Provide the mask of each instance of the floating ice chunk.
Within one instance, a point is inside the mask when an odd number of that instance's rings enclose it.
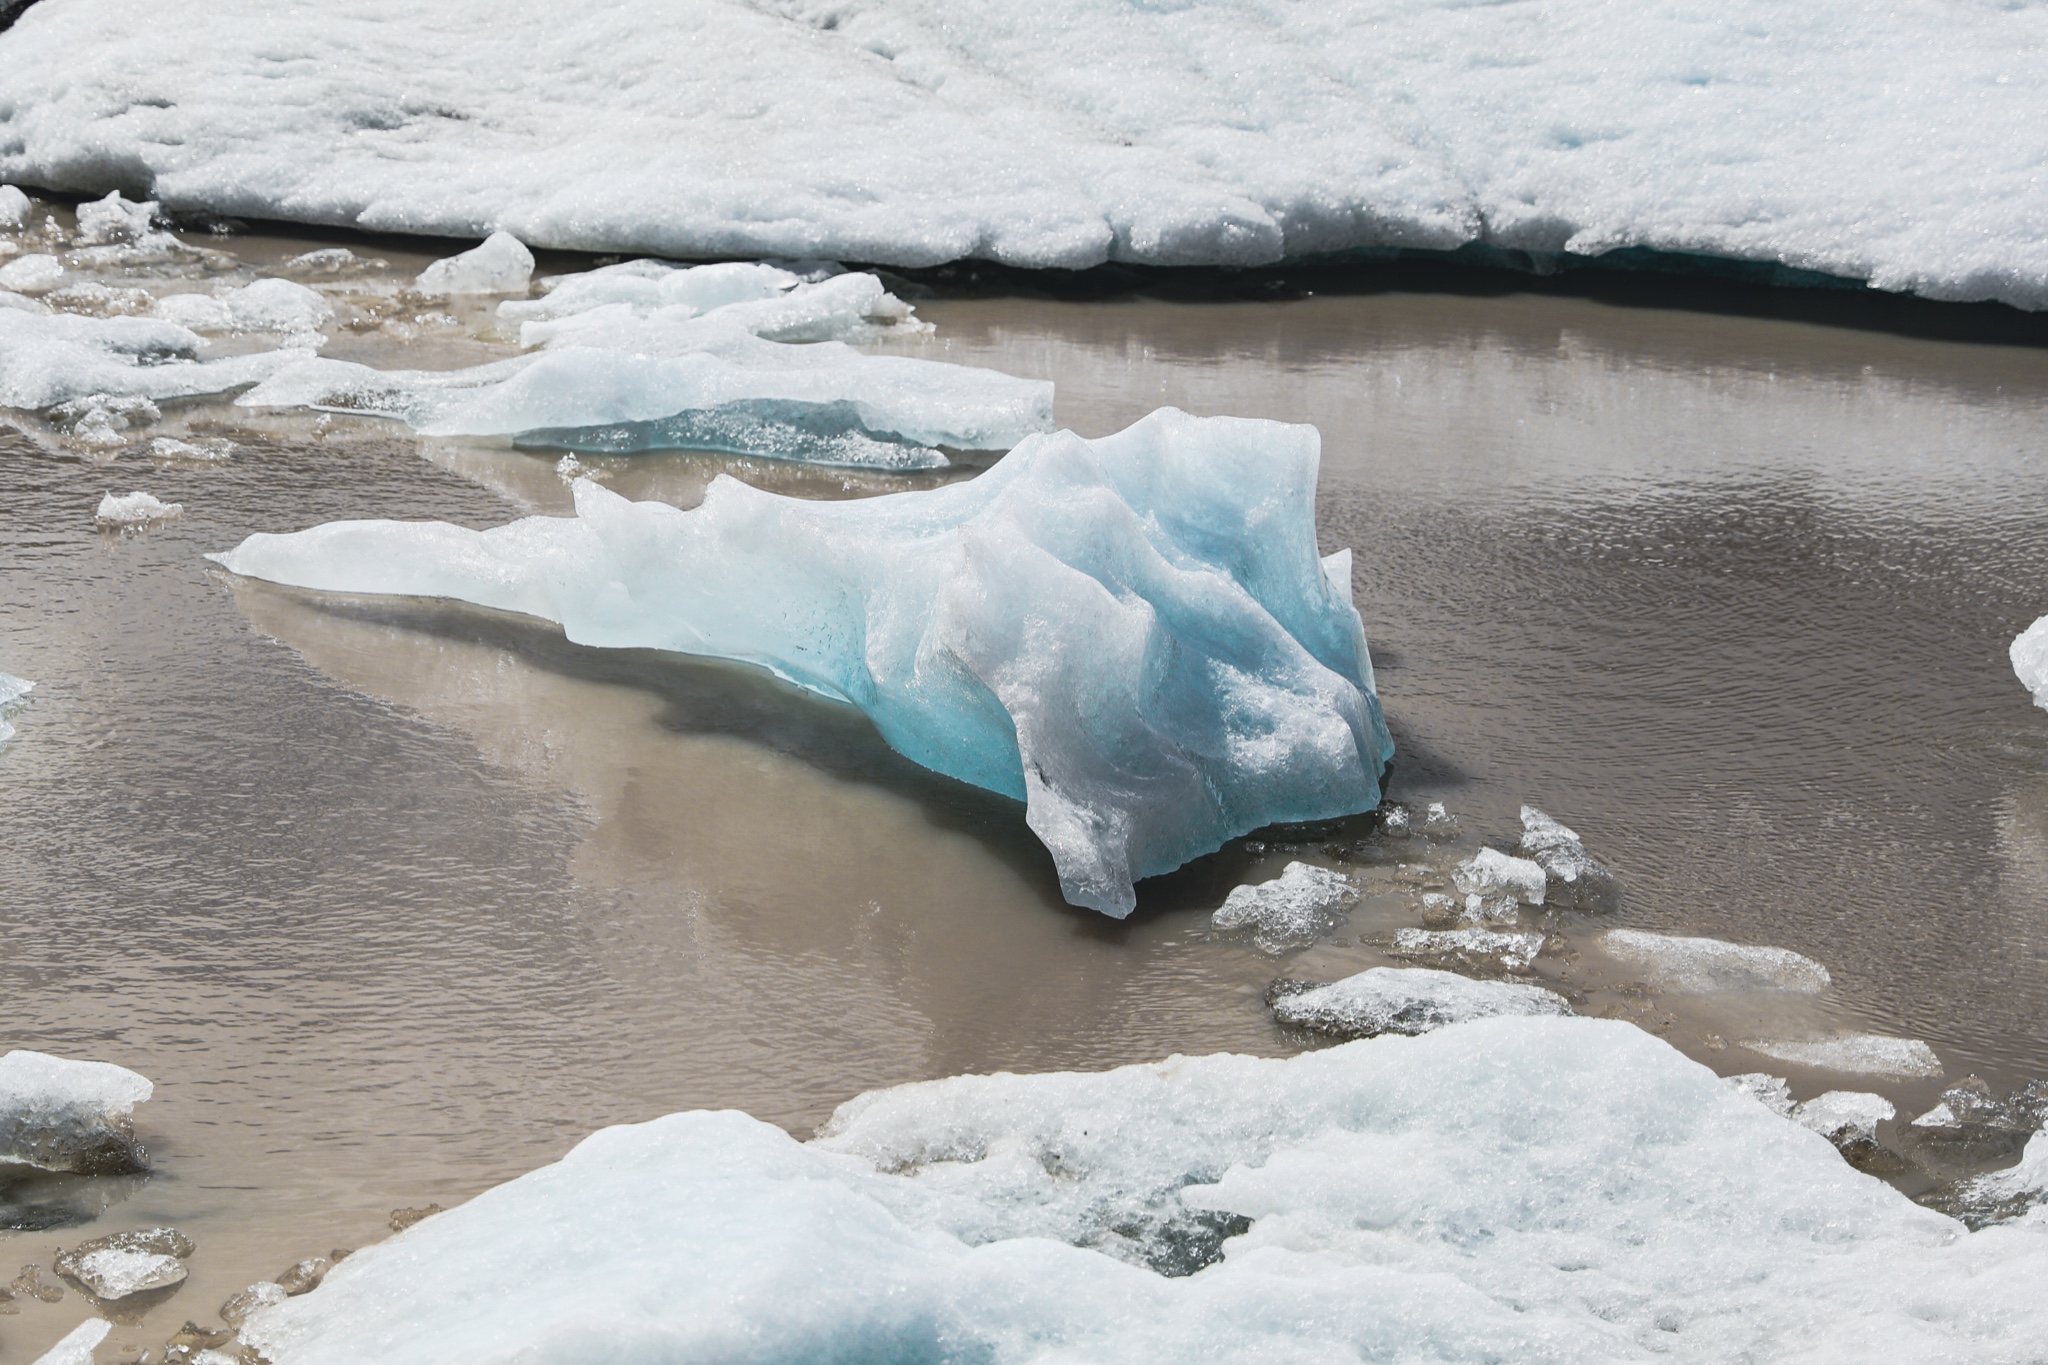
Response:
[[[168,295],[155,303],[155,315],[196,332],[265,332],[295,334],[312,333],[333,319],[333,309],[321,295],[306,287],[284,279],[262,279],[243,287],[225,290],[212,296],[190,293]]]
[[[498,305],[498,317],[510,322],[535,322],[556,319],[610,305],[627,304],[642,316],[661,309],[682,308],[696,315],[732,305],[776,298],[804,283],[798,274],[766,263],[728,262],[689,267],[642,259],[543,281],[544,297],[532,300],[509,300]]]
[[[171,437],[158,437],[149,442],[152,458],[165,462],[194,462],[217,463],[231,459],[236,448],[235,443],[225,438],[207,438],[195,443]]]
[[[9,719],[10,714],[34,689],[34,683],[0,671],[0,744],[10,740],[16,732]],[[4,1153],[0,1153],[0,1159],[4,1159]]]
[[[1471,901],[1507,897],[1532,905],[1543,905],[1547,878],[1544,869],[1534,861],[1511,856],[1489,847],[1483,847],[1471,858],[1459,864],[1451,874],[1456,888]]]
[[[153,422],[161,418],[161,410],[148,398],[132,395],[97,393],[54,406],[47,415],[61,425],[67,437],[74,443],[97,449],[114,449],[127,445],[132,424]]]
[[[1420,832],[1431,841],[1443,841],[1455,838],[1460,830],[1458,818],[1447,810],[1446,804],[1438,800],[1427,803]]]
[[[65,286],[46,295],[43,300],[45,304],[65,312],[98,316],[135,315],[152,311],[156,301],[148,290],[135,287],[115,287],[93,280]]]
[[[2048,710],[2048,616],[2042,616],[2013,641],[2008,651],[2015,674],[2032,695],[2036,706]],[[5,271],[0,269],[0,284],[5,284]]]
[[[95,318],[0,309],[0,407],[42,409],[101,394],[160,399],[221,392],[256,382],[283,367],[310,358],[303,349],[285,349],[204,361],[194,359],[202,340],[192,331],[158,319],[122,317]]]
[[[40,252],[22,255],[0,266],[0,288],[24,295],[44,294],[56,289],[63,281],[65,271],[58,257]]]
[[[150,235],[158,206],[155,201],[129,202],[116,190],[99,200],[79,203],[77,210],[77,244],[87,246],[131,243]]]
[[[1265,882],[1234,887],[1212,917],[1212,926],[1224,931],[1249,930],[1261,951],[1273,952],[1310,943],[1333,927],[1346,907],[1358,900],[1357,884],[1342,873],[1300,862],[1289,862],[1279,877]]]
[[[1540,933],[1505,933],[1475,927],[1462,929],[1438,930],[1407,928],[1396,931],[1391,951],[1397,956],[1442,959],[1510,970],[1525,970],[1541,952],[1545,936]]]
[[[52,1171],[86,1174],[124,1174],[148,1169],[147,1152],[135,1141],[129,1117],[134,1106],[149,1099],[153,1089],[147,1078],[109,1063],[71,1060],[19,1049],[0,1057],[0,1160]]]
[[[1789,1117],[1794,1107],[1787,1080],[1764,1073],[1745,1073],[1724,1078],[1724,1082],[1732,1089],[1749,1096],[1780,1116]]]
[[[534,264],[531,252],[515,236],[501,230],[493,233],[477,248],[432,263],[417,277],[416,288],[428,296],[514,294],[527,292]]]
[[[93,1318],[80,1324],[36,1360],[32,1365],[93,1365],[94,1351],[110,1332],[112,1324],[105,1319]]]
[[[1795,1121],[1841,1145],[1845,1140],[1856,1139],[1874,1142],[1878,1125],[1895,1117],[1896,1108],[1882,1096],[1865,1092],[1829,1091],[1796,1105],[1791,1115]]]
[[[0,231],[19,231],[27,225],[33,209],[33,201],[21,189],[12,185],[0,185]]]
[[[290,1296],[282,1285],[275,1282],[259,1281],[232,1295],[219,1309],[219,1318],[231,1327],[240,1327],[249,1316],[259,1309],[283,1302]]]
[[[1758,990],[1818,994],[1828,988],[1831,979],[1823,964],[1786,949],[1738,945],[1713,938],[1676,936],[1617,928],[1602,935],[1596,942],[1606,954],[1637,969],[1653,989],[1686,993],[1708,993]]]
[[[144,1231],[120,1233],[89,1241],[59,1255],[54,1262],[57,1273],[75,1282],[101,1301],[113,1301],[182,1283],[188,1277],[184,1261],[195,1249],[189,1239],[172,1229],[158,1228]]]
[[[1374,968],[1325,986],[1301,982],[1278,982],[1267,995],[1276,1019],[1284,1025],[1339,1037],[1360,1038],[1386,1033],[1417,1035],[1448,1025],[1482,1018],[1571,1014],[1567,1000],[1553,992],[1530,984],[1475,980],[1447,972],[1421,968]]]
[[[1868,1034],[1840,1034],[1829,1037],[1803,1040],[1745,1040],[1740,1046],[1773,1059],[1818,1070],[1906,1078],[1939,1076],[1944,1068],[1933,1050],[1923,1041]]]
[[[182,515],[183,504],[165,503],[146,492],[138,490],[124,495],[105,493],[95,513],[95,519],[100,525],[121,528],[133,528]]]
[[[1927,1202],[1961,1220],[1974,1230],[1996,1223],[2012,1221],[2048,1204],[2048,1129],[2034,1134],[2026,1143],[2020,1162],[2011,1168],[1958,1180],[1932,1193]]]
[[[905,357],[866,355],[840,344],[785,345],[756,338],[734,324],[691,330],[686,349],[574,346],[455,372],[387,372],[331,360],[308,361],[284,370],[237,401],[246,406],[306,406],[395,417],[429,435],[512,435],[532,444],[596,453],[688,448],[885,468],[934,468],[947,462],[933,447],[1000,450],[1051,426],[1051,385],[985,370]]]
[[[593,1135],[559,1162],[477,1197],[337,1266],[319,1291],[260,1311],[243,1337],[276,1365],[418,1365],[475,1359],[651,1365],[661,1361],[972,1360],[1004,1365],[1051,1361],[1560,1361],[2031,1358],[2048,1326],[2048,1240],[2026,1226],[1970,1237],[1737,1095],[1653,1036],[1614,1020],[1486,1019],[1412,1038],[1384,1037],[1286,1058],[1187,1057],[1095,1074],[961,1077],[875,1092],[843,1106],[812,1144],[737,1113],[687,1113]]]
[[[1028,802],[1027,821],[1051,851],[1069,900],[1122,918],[1135,906],[1132,880],[1166,871],[1266,823],[1324,819],[1374,808],[1380,770],[1391,753],[1357,612],[1333,590],[1316,555],[1313,503],[1319,440],[1313,428],[1239,419],[1200,419],[1166,408],[1116,435],[1091,441],[1066,433],[1030,438],[973,481],[856,501],[815,502],[775,496],[721,476],[695,510],[628,501],[585,479],[575,483],[576,518],[535,517],[483,533],[439,523],[341,522],[286,536],[256,535],[216,559],[234,572],[310,588],[456,598],[560,622],[570,639],[591,645],[658,648],[749,662],[867,712],[890,745],[928,768]]]

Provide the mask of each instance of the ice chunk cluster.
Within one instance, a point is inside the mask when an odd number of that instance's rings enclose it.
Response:
[[[65,1059],[18,1049],[0,1057],[0,1160],[52,1171],[86,1174],[124,1174],[148,1169],[147,1153],[135,1140],[129,1117],[135,1105],[148,1100],[154,1088],[147,1079],[122,1067],[106,1063]]]
[[[1653,989],[1693,994],[1757,990],[1817,994],[1828,988],[1831,979],[1824,965],[1787,949],[1739,945],[1711,938],[1677,936],[1617,928],[1602,935],[1596,942],[1606,954],[1633,967]]]
[[[1811,1039],[1763,1039],[1742,1041],[1742,1047],[1780,1061],[1824,1071],[1904,1078],[1940,1076],[1943,1068],[1939,1058],[1924,1041],[1880,1035],[1847,1033]]]
[[[963,1077],[877,1092],[848,1104],[810,1145],[738,1113],[688,1113],[593,1135],[564,1159],[350,1257],[314,1293],[254,1312],[242,1335],[276,1365],[517,1359],[556,1362],[923,1360],[1144,1362],[1262,1360],[1606,1361],[1843,1358],[2024,1360],[2048,1330],[2048,1230],[2026,1222],[1973,1234],[1844,1165],[1825,1141],[1754,1106],[1655,1038],[1614,1020],[1486,1019],[1414,1038],[1384,1037],[1283,1059],[1191,1057],[1097,1074]]]
[[[777,496],[721,476],[694,510],[629,501],[586,479],[574,483],[575,518],[534,517],[482,533],[442,523],[338,522],[290,535],[255,535],[216,559],[233,572],[313,589],[454,598],[559,622],[572,640],[596,646],[656,648],[747,662],[866,712],[891,747],[937,772],[1026,801],[1028,824],[1051,852],[1068,900],[1121,918],[1134,908],[1133,880],[1167,871],[1257,827],[1372,810],[1391,746],[1378,704],[1361,624],[1349,595],[1349,551],[1318,561],[1313,514],[1320,442],[1314,428],[1232,418],[1200,419],[1166,408],[1114,436],[1089,441],[1069,433],[1032,437],[973,481],[855,501],[813,502]]]
[[[1476,9],[1454,0],[1128,4],[1075,0],[963,10],[945,0],[705,0],[682,11],[647,0],[587,6],[572,25],[539,0],[372,1],[286,12],[262,0],[218,0],[197,13],[138,0],[75,0],[26,12],[0,48],[0,84],[11,110],[0,175],[81,191],[119,180],[147,183],[168,207],[467,238],[500,227],[532,245],[696,257],[828,255],[905,266],[980,256],[1032,267],[1084,267],[1108,260],[1233,266],[1359,248],[1488,248],[1512,262],[1645,248],[1822,271],[1931,296],[2048,304],[2047,104],[2033,73],[2048,53],[2048,20],[2031,4],[1905,5],[1734,0],[1708,8],[1572,0],[1545,7]]]
[[[1361,1038],[1386,1033],[1416,1035],[1452,1024],[1478,1019],[1511,1016],[1567,1015],[1572,1012],[1566,999],[1552,991],[1525,983],[1475,980],[1444,971],[1422,968],[1373,968],[1331,984],[1277,981],[1267,995],[1276,1020],[1287,1026],[1336,1037]]]
[[[1340,872],[1299,862],[1289,862],[1279,877],[1262,883],[1241,885],[1229,891],[1224,904],[1212,916],[1212,926],[1223,931],[1248,931],[1259,948],[1269,953],[1306,945],[1330,930],[1359,893],[1355,882]]]
[[[2009,651],[2011,663],[2020,681],[2031,692],[2036,706],[2048,710],[2048,616],[2042,616],[2012,642]]]

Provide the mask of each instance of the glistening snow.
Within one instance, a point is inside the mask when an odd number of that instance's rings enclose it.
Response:
[[[1320,443],[1314,428],[1161,410],[1119,434],[1092,441],[1067,433],[1031,437],[976,479],[938,488],[835,503],[777,497],[721,475],[695,510],[627,500],[586,479],[574,483],[575,518],[532,517],[482,533],[442,523],[338,522],[290,535],[256,534],[217,559],[233,572],[313,589],[453,598],[557,621],[580,644],[657,648],[748,662],[866,712],[889,745],[927,768],[1027,802],[1026,821],[1051,852],[1068,900],[1122,918],[1135,907],[1133,880],[1164,872],[1264,824],[1327,818],[1374,808],[1392,746],[1378,705],[1361,621],[1350,599],[1350,551],[1319,560],[1313,518]]]

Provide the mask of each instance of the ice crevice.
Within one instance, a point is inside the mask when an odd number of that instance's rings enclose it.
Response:
[[[695,510],[629,501],[584,478],[574,482],[575,517],[532,517],[481,533],[443,523],[337,522],[289,535],[256,534],[215,559],[233,572],[315,590],[453,598],[555,621],[579,644],[663,649],[748,663],[865,712],[891,747],[934,771],[1026,802],[1026,822],[1050,851],[1068,900],[1122,918],[1135,907],[1134,880],[1168,871],[1257,827],[1372,810],[1392,747],[1378,704],[1362,625],[1350,597],[1348,552],[1319,558],[1313,518],[1320,440],[1312,427],[1160,410],[1118,434],[1091,441],[1067,432],[1029,437],[979,477],[949,486],[836,503],[774,496],[721,475]]]

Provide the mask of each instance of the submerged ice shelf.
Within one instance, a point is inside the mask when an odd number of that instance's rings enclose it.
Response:
[[[1320,444],[1314,428],[1160,410],[1119,434],[1092,441],[1068,433],[1031,437],[973,481],[843,503],[799,501],[719,477],[696,510],[628,501],[585,479],[574,483],[575,518],[532,517],[482,533],[442,523],[338,522],[289,535],[256,534],[216,559],[233,572],[311,589],[453,598],[553,620],[584,645],[657,648],[747,662],[866,712],[889,745],[927,768],[1027,802],[1026,821],[1051,852],[1068,900],[1121,918],[1134,908],[1133,880],[1164,872],[1266,823],[1327,818],[1372,809],[1392,746],[1378,705],[1362,625],[1350,598],[1350,551],[1318,559],[1313,513]]]
[[[494,1361],[834,1360],[1180,1362],[1263,1360],[1562,1361],[1864,1359],[2026,1360],[2048,1329],[2048,1224],[2037,1217],[1974,1233],[1846,1166],[1824,1138],[1757,1105],[1657,1039],[1619,1021],[1517,1017],[1455,1024],[1417,1038],[1387,1037],[1280,1060],[1210,1055],[1087,1074],[968,1076],[877,1091],[846,1104],[811,1144],[738,1113],[691,1112],[595,1134],[563,1159],[350,1257],[314,1293],[254,1312],[243,1335],[276,1365]]]

